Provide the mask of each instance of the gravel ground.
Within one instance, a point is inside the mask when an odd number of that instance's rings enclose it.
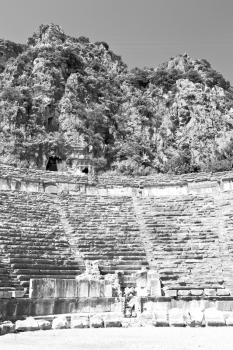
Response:
[[[233,350],[233,328],[229,327],[217,328],[160,328],[147,327],[149,328],[134,328],[84,329],[79,329],[57,330],[30,332],[15,334],[10,334],[0,337],[0,350],[6,350],[74,350],[119,350],[179,350]]]

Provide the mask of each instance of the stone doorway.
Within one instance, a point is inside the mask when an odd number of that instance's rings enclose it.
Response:
[[[58,171],[57,163],[61,161],[58,157],[50,156],[52,157],[49,157],[46,167],[46,171]]]

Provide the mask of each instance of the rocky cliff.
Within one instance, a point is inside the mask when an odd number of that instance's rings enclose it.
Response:
[[[232,168],[233,91],[229,84],[220,73],[216,72],[206,60],[194,60],[186,54],[177,56],[156,68],[134,69],[129,71],[120,57],[113,53],[105,42],[92,43],[85,37],[74,38],[67,36],[58,25],[41,25],[38,31],[29,38],[26,45],[19,45],[0,40],[0,162],[26,167],[43,168],[51,155],[67,162],[75,147],[80,147],[93,155],[95,164],[98,170],[111,170],[131,174],[147,174],[153,172],[169,172],[180,173],[202,171],[228,170]]]

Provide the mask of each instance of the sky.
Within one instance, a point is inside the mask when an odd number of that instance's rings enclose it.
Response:
[[[233,0],[0,0],[0,38],[22,43],[26,42],[27,38],[42,24],[54,23],[60,25],[67,34],[77,37],[85,35],[92,41],[105,41],[116,54],[120,55],[130,68],[136,67],[155,67],[178,54],[186,53],[195,58],[205,58],[211,63],[213,68],[222,73],[227,80],[233,85],[233,42],[232,38],[233,28]]]

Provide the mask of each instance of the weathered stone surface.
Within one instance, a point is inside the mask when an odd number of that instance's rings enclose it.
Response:
[[[76,315],[71,315],[71,320],[70,327],[73,328],[89,328],[90,324],[89,326],[89,321],[88,317],[81,316],[83,317]]]
[[[191,291],[189,290],[179,290],[178,292],[178,296],[182,296],[185,297],[191,295]]]
[[[165,290],[165,296],[168,297],[176,297],[177,295],[177,290]]]
[[[139,317],[140,323],[141,321],[141,326],[145,327],[146,326],[152,326],[153,324],[152,319],[153,321],[153,315],[150,311],[148,312],[149,311],[144,311]]]
[[[168,314],[167,310],[158,310],[154,313],[152,322],[154,326],[161,327],[165,327],[169,326],[169,323]]]
[[[216,290],[214,289],[205,289],[204,292],[205,295],[208,296],[215,296],[216,294]]]
[[[38,325],[40,330],[47,330],[51,329],[52,325],[51,322],[50,322],[47,320],[46,320],[41,319],[37,320]]]
[[[95,316],[90,317],[90,327],[95,328],[100,328],[104,327],[104,323],[103,318],[97,315],[93,315]]]
[[[224,317],[223,312],[220,311],[214,308],[208,308],[204,311],[205,321],[207,326],[223,326],[225,325],[225,321]]]
[[[15,325],[10,321],[6,321],[1,324],[0,325],[0,335],[3,335],[9,333],[13,333],[15,330]]]
[[[69,328],[69,325],[66,317],[64,316],[61,316],[57,317],[53,320],[52,325],[52,329],[64,329]]]
[[[173,308],[168,311],[169,319],[169,325],[172,326],[178,327],[182,327],[186,326],[186,324],[184,318],[183,311],[181,309],[175,308]]]
[[[106,328],[111,327],[122,327],[122,315],[116,314],[111,314],[104,316],[104,325]]]
[[[141,297],[152,296],[158,297],[161,296],[161,284],[158,273],[154,270],[149,270],[144,268],[136,274],[136,286],[137,296]]]
[[[27,331],[32,331],[39,330],[39,326],[37,321],[32,317],[29,317],[22,321],[20,320],[16,321],[15,326],[15,330],[16,332]]]
[[[229,326],[233,326],[233,312],[230,313],[230,315],[229,313],[225,319],[226,325]]]
[[[216,292],[217,296],[229,296],[230,295],[230,291],[227,289],[217,289],[217,294]]]
[[[195,327],[200,327],[204,325],[204,313],[201,309],[195,308],[191,308],[185,315],[185,320],[188,326]]]
[[[202,289],[192,289],[191,291],[191,295],[194,296],[202,296],[204,292]]]

